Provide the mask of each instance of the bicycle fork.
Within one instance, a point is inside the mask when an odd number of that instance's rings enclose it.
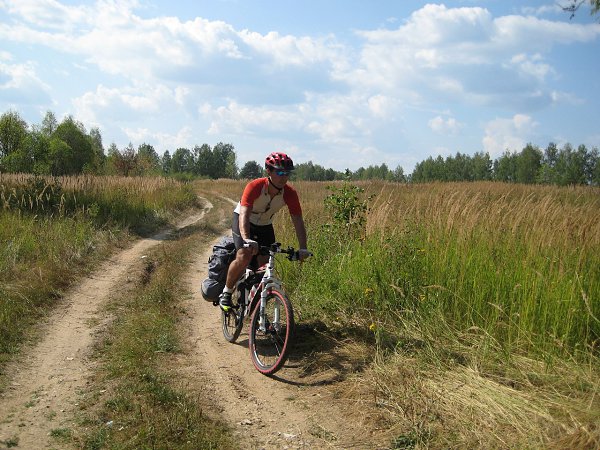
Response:
[[[271,332],[279,332],[281,326],[280,321],[281,305],[277,298],[273,298],[273,315],[270,323],[268,319],[267,308],[267,299],[272,292],[270,287],[265,287],[261,293],[261,298],[259,306],[259,330],[264,333]]]
[[[266,324],[267,320],[266,315],[266,303],[268,292],[266,288],[262,290],[261,294],[261,298],[259,308],[259,330],[264,333],[266,333]]]

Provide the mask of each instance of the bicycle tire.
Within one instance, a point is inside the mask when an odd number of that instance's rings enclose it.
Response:
[[[243,305],[240,304],[240,295],[242,295],[239,290],[236,290],[232,298],[233,307],[227,312],[221,310],[222,322],[222,331],[225,338],[228,342],[233,343],[237,340],[241,332],[243,326],[244,312]]]
[[[260,303],[257,304],[253,311],[250,323],[249,344],[251,358],[256,369],[264,375],[271,375],[278,371],[285,363],[287,359],[294,328],[294,317],[292,305],[286,295],[276,290],[271,290],[267,296],[265,309],[266,315],[266,323],[261,332],[260,325]],[[276,308],[279,308],[279,320],[276,324],[274,316]]]

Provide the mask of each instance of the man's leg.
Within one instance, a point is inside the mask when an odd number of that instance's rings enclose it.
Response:
[[[252,258],[252,250],[249,248],[240,248],[236,254],[236,259],[232,261],[228,269],[227,277],[226,282],[226,287],[232,291],[237,281],[242,275],[250,262]]]

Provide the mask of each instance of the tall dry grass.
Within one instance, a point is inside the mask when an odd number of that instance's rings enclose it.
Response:
[[[0,174],[0,206],[3,211],[17,211],[21,213],[43,214],[49,216],[64,216],[85,215],[93,220],[98,225],[115,224],[120,227],[128,227],[139,233],[148,232],[164,223],[171,213],[196,205],[197,200],[191,185],[165,178],[127,177],[103,176],[42,177],[25,174]]]
[[[388,323],[392,315],[407,310],[438,311],[458,330],[479,329],[496,340],[498,346],[511,350],[572,353],[594,351],[600,332],[600,192],[597,188],[568,188],[482,183],[403,185],[373,182],[359,185],[365,189],[365,196],[375,194],[366,217],[365,241],[347,242],[347,235],[335,236],[323,224],[331,220],[323,206],[326,184],[298,183],[311,236],[311,245],[326,263],[313,277],[320,280],[311,290],[311,296],[334,297],[333,308],[352,314],[382,314]],[[278,224],[286,239],[294,241],[293,230],[288,221],[282,219]]]
[[[600,443],[597,423],[600,418],[598,348],[600,333],[600,190],[596,188],[511,185],[499,183],[457,183],[418,185],[356,183],[365,189],[364,198],[373,193],[363,237],[357,240],[324,225],[332,220],[323,206],[327,183],[298,183],[309,225],[309,248],[315,252],[314,260],[300,268],[283,266],[288,289],[305,320],[315,317],[332,325],[341,324],[356,337],[371,333],[376,354],[371,376],[376,386],[376,402],[386,409],[398,434],[393,444],[419,448],[561,448],[596,448]],[[282,217],[276,225],[283,242],[295,240],[290,222]]]
[[[106,255],[113,246],[127,238],[127,232],[147,233],[163,225],[177,212],[196,204],[197,198],[191,186],[164,179],[79,176],[75,177],[44,178],[27,175],[0,174],[0,363],[19,350],[28,331],[45,312],[59,301],[62,291],[99,258]]]

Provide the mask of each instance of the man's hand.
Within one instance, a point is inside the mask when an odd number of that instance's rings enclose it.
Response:
[[[306,249],[299,249],[298,252],[299,260],[302,261],[303,261],[309,257],[313,254]]]
[[[259,246],[257,242],[253,240],[249,239],[244,239],[244,247],[249,248],[253,249],[252,250],[253,255],[254,255],[258,254],[259,248]]]

